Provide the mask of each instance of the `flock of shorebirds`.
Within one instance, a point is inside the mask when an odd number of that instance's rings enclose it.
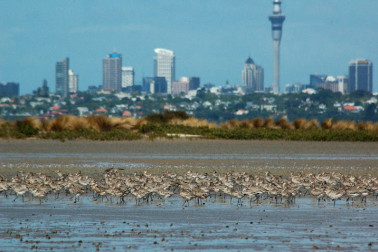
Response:
[[[173,174],[153,175],[146,172],[138,174],[125,174],[117,169],[108,169],[102,174],[102,178],[97,180],[80,173],[66,174],[56,170],[56,176],[50,176],[40,173],[30,173],[18,172],[16,176],[8,179],[0,175],[0,193],[4,193],[4,196],[14,195],[14,201],[21,197],[23,202],[25,198],[29,200],[37,199],[41,203],[47,200],[48,196],[53,195],[57,199],[63,195],[70,196],[75,204],[79,201],[81,195],[93,194],[93,200],[98,200],[120,204],[125,204],[126,200],[135,199],[136,204],[158,200],[164,200],[174,195],[180,195],[183,200],[183,205],[188,205],[192,200],[197,204],[203,205],[209,198],[237,201],[237,205],[257,203],[266,201],[276,203],[294,203],[297,197],[308,195],[317,199],[318,202],[332,200],[335,206],[337,200],[344,199],[348,202],[366,202],[367,196],[378,197],[378,178],[370,175],[362,176],[343,175],[338,173],[333,173],[306,174],[302,172],[295,175],[291,173],[289,177],[275,176],[268,172],[261,176],[249,175],[243,172],[229,172],[225,174],[214,173],[210,174],[201,174],[189,171],[184,175]]]

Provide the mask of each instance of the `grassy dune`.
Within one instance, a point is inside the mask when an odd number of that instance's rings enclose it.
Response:
[[[133,140],[145,137],[152,139],[159,137],[171,137],[179,134],[196,135],[203,138],[214,139],[254,139],[320,141],[378,141],[378,123],[367,122],[339,121],[328,119],[320,123],[316,120],[298,119],[290,123],[284,117],[276,121],[270,117],[265,119],[261,118],[239,121],[235,119],[219,125],[200,119],[194,118],[181,111],[167,112],[160,114],[152,114],[140,119],[129,117],[108,117],[101,115],[95,116],[81,117],[66,115],[49,120],[42,120],[32,117],[28,117],[20,121],[7,122],[0,119],[0,138],[22,138],[35,137],[45,139],[57,139],[64,140],[79,139],[102,140]]]

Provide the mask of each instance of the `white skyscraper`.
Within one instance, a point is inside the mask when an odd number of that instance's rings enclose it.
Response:
[[[73,70],[69,69],[68,73],[69,77],[69,93],[77,93],[78,89],[78,75],[73,72]]]
[[[175,81],[175,56],[173,51],[165,49],[159,48],[158,48],[154,50],[157,55],[154,58],[154,76],[157,77],[165,77],[165,78],[167,82],[167,92],[168,94],[172,94],[172,82]]]
[[[134,68],[129,66],[125,66],[127,67],[122,67],[122,88],[124,88],[129,87],[134,85]]]
[[[245,85],[248,93],[249,92],[264,91],[264,72],[263,68],[255,64],[253,60],[249,57],[246,61],[242,73],[242,77],[243,85]]]

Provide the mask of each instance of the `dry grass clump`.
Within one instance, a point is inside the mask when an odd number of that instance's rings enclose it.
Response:
[[[356,124],[354,121],[333,121],[331,128],[331,129],[340,130],[345,130],[347,129],[351,130],[355,130],[357,129]]]
[[[264,126],[264,120],[262,118],[258,117],[259,118],[255,118],[250,121],[253,126],[253,127],[258,128],[260,128]]]
[[[147,120],[145,118],[142,118],[138,119],[138,120],[135,126],[136,131],[137,130],[139,130],[143,127],[142,126],[147,124]]]
[[[250,128],[252,126],[253,128],[253,126],[250,121],[249,121],[245,119],[246,120],[244,120],[239,123],[239,127],[242,128]]]
[[[18,125],[24,125],[28,124],[33,128],[41,130],[52,131],[76,130],[89,129],[99,131],[108,131],[116,129],[124,129],[128,130],[139,129],[142,125],[146,123],[144,119],[138,119],[131,117],[124,118],[118,117],[108,117],[101,115],[96,116],[92,115],[87,117],[79,117],[71,115],[64,115],[53,119],[49,121],[45,120],[41,121],[32,117],[25,118],[20,122],[18,122]]]
[[[87,129],[91,128],[91,126],[89,122],[84,118],[71,115],[64,115],[53,119],[50,122],[46,123],[46,129],[49,131],[57,131],[72,130]]]
[[[263,126],[264,128],[268,129],[277,128],[274,126],[276,126],[274,121],[272,117],[267,117],[269,118],[266,118]]]
[[[341,130],[345,130],[349,129],[350,130],[354,130],[358,129],[358,127],[354,121],[337,121],[332,119],[328,119],[324,121],[321,124],[322,129],[328,129]]]
[[[307,120],[306,127],[309,129],[319,128],[319,124],[317,120],[316,119],[312,119],[308,121]]]
[[[231,120],[221,124],[220,127],[224,129],[233,129],[238,127],[239,125],[239,121],[237,119],[233,119]]]
[[[361,130],[374,131],[378,131],[378,123],[373,123],[370,121],[366,121],[368,122],[359,122],[356,127],[357,127],[357,129]]]
[[[26,117],[21,121],[17,121],[15,122],[17,126],[25,126],[27,125],[31,127],[32,128],[40,130],[43,128],[43,124],[42,123],[39,119],[32,117]]]
[[[6,123],[0,118],[0,127],[4,124]]]
[[[316,119],[308,120],[302,119],[298,119],[293,122],[294,129],[311,129],[318,128],[319,126],[319,124],[317,120]]]
[[[110,117],[112,118],[108,118],[113,129],[123,129],[130,130],[135,129],[137,124],[138,124],[138,119],[131,117],[121,118],[123,117]]]
[[[305,129],[306,120],[304,119],[296,119],[293,123],[294,128],[297,129]]]
[[[288,122],[289,121],[285,118],[280,118],[279,120],[275,122],[276,126],[282,129],[294,129],[294,127],[292,123]]]
[[[369,122],[358,122],[356,127],[357,127],[358,130],[374,130],[374,124],[372,122],[368,121]]]
[[[329,118],[329,119],[324,120],[321,124],[322,129],[331,129],[333,123],[333,119]]]
[[[374,131],[378,131],[378,122],[373,124],[373,129]]]
[[[143,125],[147,124],[147,121],[143,118],[139,119],[132,117],[111,117],[113,118],[109,118],[111,125],[112,123],[113,129],[118,129],[135,130],[139,130]]]
[[[112,122],[109,118],[103,115],[98,115],[96,116],[92,115],[87,117],[86,118],[86,119],[92,129],[99,131],[109,131],[113,129],[113,126],[115,122],[114,120],[112,124]]]
[[[179,125],[191,127],[202,127],[215,128],[218,126],[214,123],[211,123],[206,120],[202,119],[198,119],[194,117],[190,117],[187,119],[182,120],[184,119],[175,118],[170,121],[169,124],[174,125]]]

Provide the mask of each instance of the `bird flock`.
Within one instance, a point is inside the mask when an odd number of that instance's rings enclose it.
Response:
[[[318,202],[333,201],[334,206],[337,200],[345,199],[348,203],[357,201],[366,203],[367,197],[378,199],[378,178],[371,175],[359,176],[345,175],[334,172],[330,173],[306,174],[302,172],[285,177],[272,175],[269,171],[261,176],[248,174],[244,172],[230,172],[223,174],[214,173],[210,174],[206,173],[202,174],[190,171],[183,175],[169,173],[162,175],[154,175],[147,172],[130,174],[125,174],[121,170],[112,168],[105,171],[98,180],[81,173],[63,173],[59,170],[55,171],[55,176],[51,176],[41,173],[26,173],[21,171],[15,176],[8,179],[0,175],[0,191],[7,198],[14,194],[13,202],[20,198],[27,201],[38,200],[40,204],[50,199],[58,200],[64,197],[70,197],[74,203],[79,202],[82,195],[91,195],[94,201],[108,202],[114,204],[124,204],[128,201],[134,201],[137,205],[154,201],[163,201],[175,195],[179,195],[183,200],[183,205],[189,206],[190,201],[203,206],[209,199],[228,200],[238,205],[268,202],[279,204],[284,203],[293,204],[297,197],[309,196],[315,198]]]

